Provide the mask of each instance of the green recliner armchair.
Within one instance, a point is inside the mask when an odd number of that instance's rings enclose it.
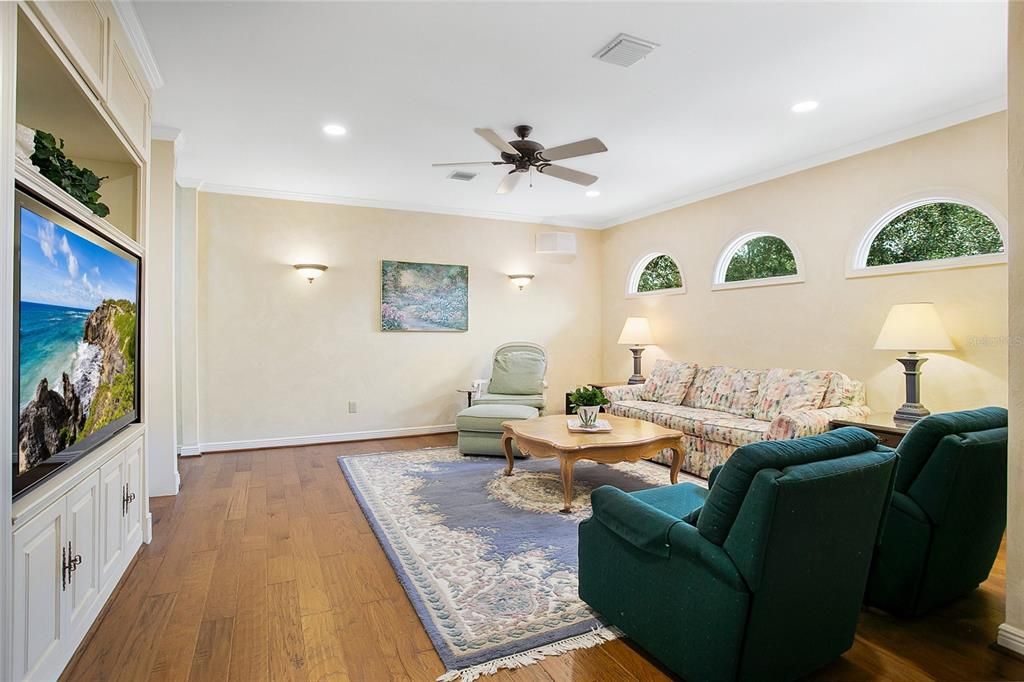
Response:
[[[511,342],[499,346],[494,353],[492,365],[492,374],[485,391],[473,399],[473,405],[520,405],[532,407],[543,412],[545,405],[544,390],[547,386],[545,379],[547,360],[546,352],[542,346],[529,342]]]
[[[579,593],[583,600],[677,674],[689,680],[782,680],[804,675],[838,657],[852,645],[871,560],[895,478],[897,454],[861,428],[845,428],[817,436],[787,441],[766,441],[744,446],[712,474],[710,490],[687,483],[628,494],[607,485],[592,492],[593,515],[579,525]]]
[[[886,519],[881,544],[874,557],[865,602],[898,615],[914,616],[968,593],[987,578],[996,557],[1006,525],[1007,457],[1007,410],[996,406],[982,409],[932,415],[915,424],[896,450],[901,455],[891,506]]]

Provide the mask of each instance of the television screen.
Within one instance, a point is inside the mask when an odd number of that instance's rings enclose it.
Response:
[[[15,391],[17,448],[13,455],[13,492],[15,497],[99,445],[128,424],[137,421],[139,412],[139,259],[107,239],[19,190],[16,194],[16,299]]]

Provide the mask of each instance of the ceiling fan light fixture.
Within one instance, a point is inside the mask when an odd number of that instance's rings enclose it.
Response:
[[[588,190],[585,194],[586,197],[591,198],[595,198],[601,195],[601,192],[598,190]]]
[[[820,103],[811,99],[806,101],[798,102],[791,107],[791,111],[795,113],[808,113],[817,109]]]
[[[347,132],[346,128],[339,124],[333,123],[323,125],[323,131],[327,136],[337,137],[345,135]]]

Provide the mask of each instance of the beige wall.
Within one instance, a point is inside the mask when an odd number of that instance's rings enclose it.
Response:
[[[560,411],[565,390],[577,383],[595,379],[600,366],[600,234],[579,230],[576,259],[535,255],[535,233],[551,229],[536,225],[449,216],[202,193],[199,198],[199,431],[206,450],[215,442],[257,446],[259,440],[450,425],[465,399],[454,391],[488,372],[494,347],[511,339],[541,342],[549,352],[548,405]],[[379,331],[380,259],[466,264],[470,269],[470,330],[466,333],[383,333]],[[292,263],[317,262],[330,266],[324,276],[310,285],[293,270]],[[536,273],[536,279],[522,292],[512,285],[506,274],[522,271]],[[348,401],[358,401],[358,414],[348,414]]]
[[[176,392],[178,453],[184,456],[199,455],[198,422],[198,377],[197,364],[198,348],[197,319],[197,266],[198,262],[197,243],[197,217],[198,191],[193,187],[178,187],[176,194],[175,285],[176,292],[175,303],[176,308],[175,359],[177,370]]]
[[[846,263],[860,238],[883,214],[922,190],[956,191],[1006,213],[1006,116],[998,114],[622,225],[604,232],[603,373],[610,379],[629,376],[630,353],[615,343],[625,316],[648,315],[658,346],[645,352],[645,371],[658,356],[747,367],[836,368],[867,382],[869,404],[880,411],[892,411],[903,402],[903,384],[895,353],[871,350],[891,303],[935,301],[958,350],[951,354],[931,354],[923,372],[923,402],[934,411],[1006,403],[1007,265],[852,279],[846,279]],[[803,255],[805,283],[711,292],[712,272],[722,249],[741,233],[762,229],[782,236]],[[628,274],[639,257],[661,250],[678,257],[689,290],[682,295],[626,299],[625,290]]]
[[[1011,235],[1010,250],[1010,333],[1014,343],[1010,355],[1010,432],[1008,510],[1006,624],[1000,628],[999,642],[1024,655],[1024,502],[1024,490],[1024,441],[1020,438],[1024,430],[1024,314],[1024,2],[1010,2],[1009,37],[1009,156],[1008,173]]]
[[[177,466],[174,340],[175,334],[174,304],[175,296],[174,260],[175,246],[175,148],[173,142],[153,139],[151,144],[150,169],[149,217],[145,242],[147,253],[144,265],[146,273],[144,336],[145,373],[143,406],[146,429],[147,470],[150,496],[175,495],[179,486]]]

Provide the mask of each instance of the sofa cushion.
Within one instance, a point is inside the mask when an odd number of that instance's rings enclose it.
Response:
[[[697,369],[695,364],[664,359],[659,359],[643,385],[640,395],[641,400],[658,402],[670,405],[679,405],[682,401],[695,376]]]
[[[656,424],[681,431],[692,436],[703,437],[703,424],[705,420],[721,417],[722,413],[717,411],[681,406],[672,406],[660,405],[651,409],[653,420]]]
[[[455,423],[457,431],[471,431],[478,432],[499,433],[503,431],[501,424],[505,421],[529,419],[538,416],[538,410],[533,407],[515,404],[478,404],[461,410],[456,417]]]
[[[771,423],[750,418],[727,415],[705,419],[702,425],[704,438],[712,441],[739,446],[766,440]]]
[[[545,399],[543,394],[531,395],[512,395],[488,393],[484,393],[473,399],[473,405],[514,405],[529,406],[539,410],[543,410],[545,406]]]
[[[841,372],[833,371],[821,404],[822,408],[857,406],[864,404],[864,390],[863,383],[852,379]]]
[[[710,368],[703,380],[699,395],[694,406],[699,408],[710,409],[746,417],[752,417],[754,405],[765,370],[742,369],[725,366],[718,366]]]
[[[691,384],[686,393],[681,404],[688,407],[696,407],[701,391],[703,385],[708,375],[710,367],[699,367]]]
[[[770,422],[781,413],[816,409],[820,406],[832,375],[831,371],[782,369],[776,368],[768,371],[762,382],[752,414],[753,418]]]
[[[494,394],[531,395],[543,393],[543,381],[545,370],[545,358],[540,353],[520,351],[500,353],[495,357],[488,392]]]

